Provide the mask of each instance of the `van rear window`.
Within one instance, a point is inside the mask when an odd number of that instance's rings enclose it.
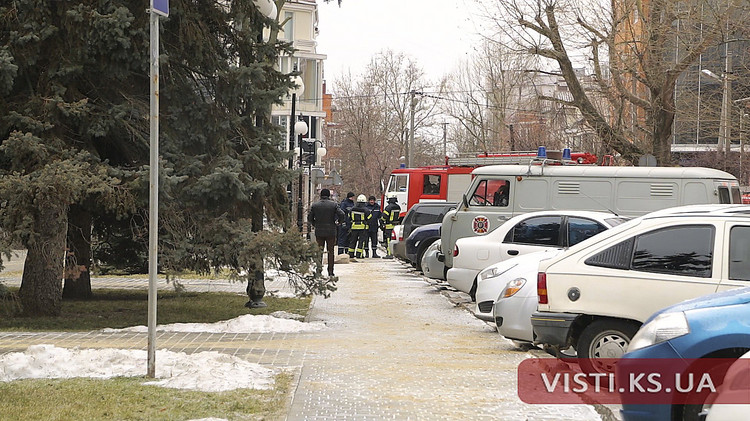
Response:
[[[718,187],[719,203],[722,204],[728,204],[732,203],[729,190],[727,187]]]

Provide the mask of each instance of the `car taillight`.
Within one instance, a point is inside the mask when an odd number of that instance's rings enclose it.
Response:
[[[399,238],[399,242],[405,241],[404,240],[404,239],[403,235],[400,235]]]
[[[392,231],[391,238],[391,240],[397,240],[397,236],[395,231]]]
[[[455,245],[454,248],[453,253],[453,257],[456,257],[459,253],[459,249],[457,245]]]
[[[537,278],[537,286],[538,300],[538,304],[548,304],[547,286],[546,279],[546,273],[542,272],[539,272]]]

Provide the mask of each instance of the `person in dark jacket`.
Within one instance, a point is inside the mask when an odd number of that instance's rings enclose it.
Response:
[[[381,221],[386,252],[386,256],[383,257],[387,259],[392,259],[391,251],[389,248],[389,243],[394,226],[398,224],[400,219],[400,213],[401,209],[397,202],[397,198],[395,193],[388,193],[388,203],[382,212]]]
[[[310,207],[308,215],[308,221],[313,228],[314,226],[316,241],[321,250],[320,258],[322,259],[322,253],[324,246],[327,250],[327,268],[329,277],[334,277],[334,262],[335,258],[334,251],[335,246],[337,225],[345,221],[345,214],[330,197],[330,192],[327,188],[320,191],[321,199]]]
[[[339,208],[344,212],[345,216],[344,222],[339,225],[338,236],[338,254],[344,254],[348,253],[349,242],[351,223],[349,216],[351,210],[354,206],[354,202],[353,199],[355,195],[353,192],[349,192],[344,200],[339,204]]]
[[[351,258],[363,258],[364,246],[366,241],[368,228],[371,217],[370,212],[366,209],[367,199],[365,195],[358,195],[356,205],[351,209],[349,219],[351,222],[351,232],[348,251]]]
[[[378,232],[381,215],[381,211],[379,206],[376,202],[376,196],[370,195],[366,207],[370,211],[371,217],[369,221],[367,236],[364,248],[365,257],[369,257],[368,244],[369,242],[369,247],[372,251],[372,257],[377,258],[381,257],[377,254],[378,236]]]

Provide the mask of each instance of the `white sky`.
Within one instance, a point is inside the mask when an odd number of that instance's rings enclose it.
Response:
[[[325,65],[325,78],[330,87],[337,78],[351,70],[353,77],[361,73],[374,55],[388,49],[411,56],[425,71],[429,79],[435,80],[452,71],[461,60],[467,58],[480,37],[470,14],[472,0],[343,0],[340,9],[335,0],[328,3],[319,0],[319,30],[317,52],[328,56]]]
[[[143,350],[105,349],[68,349],[45,344],[31,346],[25,351],[0,355],[0,382],[29,378],[59,378],[88,377],[101,379],[124,376],[132,377],[145,375],[147,370],[147,352]],[[156,380],[145,383],[165,387],[216,392],[244,388],[265,389],[273,386],[273,378],[278,371],[233,356],[212,351],[189,354],[159,349],[156,353]],[[271,316],[259,315],[245,315],[232,319],[211,324],[183,324],[159,325],[157,331],[185,332],[236,333],[285,332],[299,332],[326,329],[325,324],[321,322],[304,323],[294,319],[296,315],[284,312],[275,312]],[[121,331],[147,332],[145,325],[120,330]]]

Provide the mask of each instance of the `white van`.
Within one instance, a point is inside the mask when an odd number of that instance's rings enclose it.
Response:
[[[537,280],[538,308],[531,319],[536,341],[561,349],[573,346],[577,350],[580,365],[589,372],[600,371],[596,365],[596,358],[620,358],[641,324],[656,311],[681,301],[724,290],[746,286],[750,283],[750,205],[701,205],[662,210],[627,222],[571,247],[567,252],[541,263]]]
[[[577,210],[608,211],[624,217],[638,217],[653,211],[678,206],[696,204],[719,204],[742,203],[738,180],[733,175],[719,170],[699,167],[627,167],[531,164],[527,166],[515,165],[502,165],[479,167],[472,172],[473,180],[457,209],[446,214],[442,222],[441,235],[441,256],[447,269],[452,268],[452,257],[456,239],[487,234],[512,217],[522,213],[545,210]]]

